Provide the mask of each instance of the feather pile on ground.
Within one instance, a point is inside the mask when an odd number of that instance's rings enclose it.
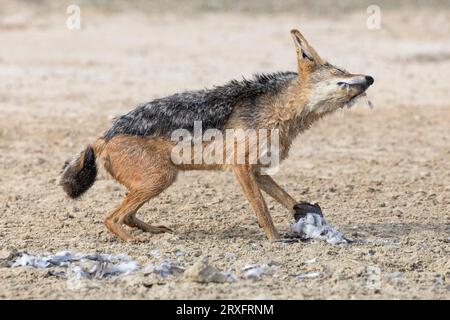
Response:
[[[52,255],[40,255],[28,252],[16,253],[9,258],[9,267],[25,267],[44,268],[48,269],[52,275],[63,277],[68,277],[70,276],[78,278],[99,279],[122,275],[126,275],[139,269],[139,265],[136,261],[132,260],[125,254],[116,255],[93,253],[81,254],[83,253],[76,254],[70,251],[62,251]]]
[[[322,240],[332,244],[346,244],[352,241],[344,236],[340,231],[329,225],[323,216],[322,210],[318,204],[313,204],[302,202],[295,205],[294,208],[296,212],[294,216],[296,222],[291,226],[291,230],[294,234],[294,236],[303,240],[316,239]]]

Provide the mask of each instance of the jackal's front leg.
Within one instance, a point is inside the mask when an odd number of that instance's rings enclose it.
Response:
[[[294,206],[298,203],[294,199],[268,175],[264,175],[258,172],[255,175],[256,180],[260,188],[270,196],[282,205],[288,209],[293,217],[296,211],[295,212]]]
[[[278,202],[288,209],[292,217],[297,221],[300,217],[305,215],[310,212],[322,215],[322,212],[320,207],[317,203],[313,204],[304,201],[300,202],[295,201],[285,190],[281,187],[268,175],[263,175],[257,172],[255,175],[256,180],[261,189],[273,198]]]
[[[280,237],[274,225],[266,204],[257,184],[253,171],[251,167],[247,165],[237,165],[233,167],[237,177],[242,187],[244,192],[257,216],[260,226],[262,226],[269,240],[276,240],[280,238]]]

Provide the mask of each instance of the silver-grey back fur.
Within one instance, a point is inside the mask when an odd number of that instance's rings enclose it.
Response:
[[[233,80],[226,84],[209,89],[179,93],[140,105],[132,111],[115,119],[111,128],[106,132],[104,137],[107,141],[117,135],[152,136],[170,136],[175,129],[186,129],[192,132],[194,127],[194,121],[202,121],[203,130],[212,128],[223,129],[234,107],[239,103],[246,110],[239,110],[252,123],[251,118],[256,119],[260,109],[259,98],[264,95],[276,95],[294,79],[298,77],[296,72],[279,72],[275,73],[255,75],[251,80],[244,79],[240,81]]]

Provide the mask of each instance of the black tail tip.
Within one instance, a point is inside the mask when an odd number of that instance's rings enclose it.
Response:
[[[78,159],[70,162],[66,165],[62,175],[60,183],[63,189],[67,194],[70,198],[74,199],[79,197],[85,192],[94,184],[96,177],[97,173],[95,153],[92,147],[88,146]]]

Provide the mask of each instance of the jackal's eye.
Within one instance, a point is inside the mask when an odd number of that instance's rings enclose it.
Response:
[[[340,88],[345,89],[348,91],[350,87],[350,84],[345,82],[340,81],[338,82],[337,83],[337,84]]]

